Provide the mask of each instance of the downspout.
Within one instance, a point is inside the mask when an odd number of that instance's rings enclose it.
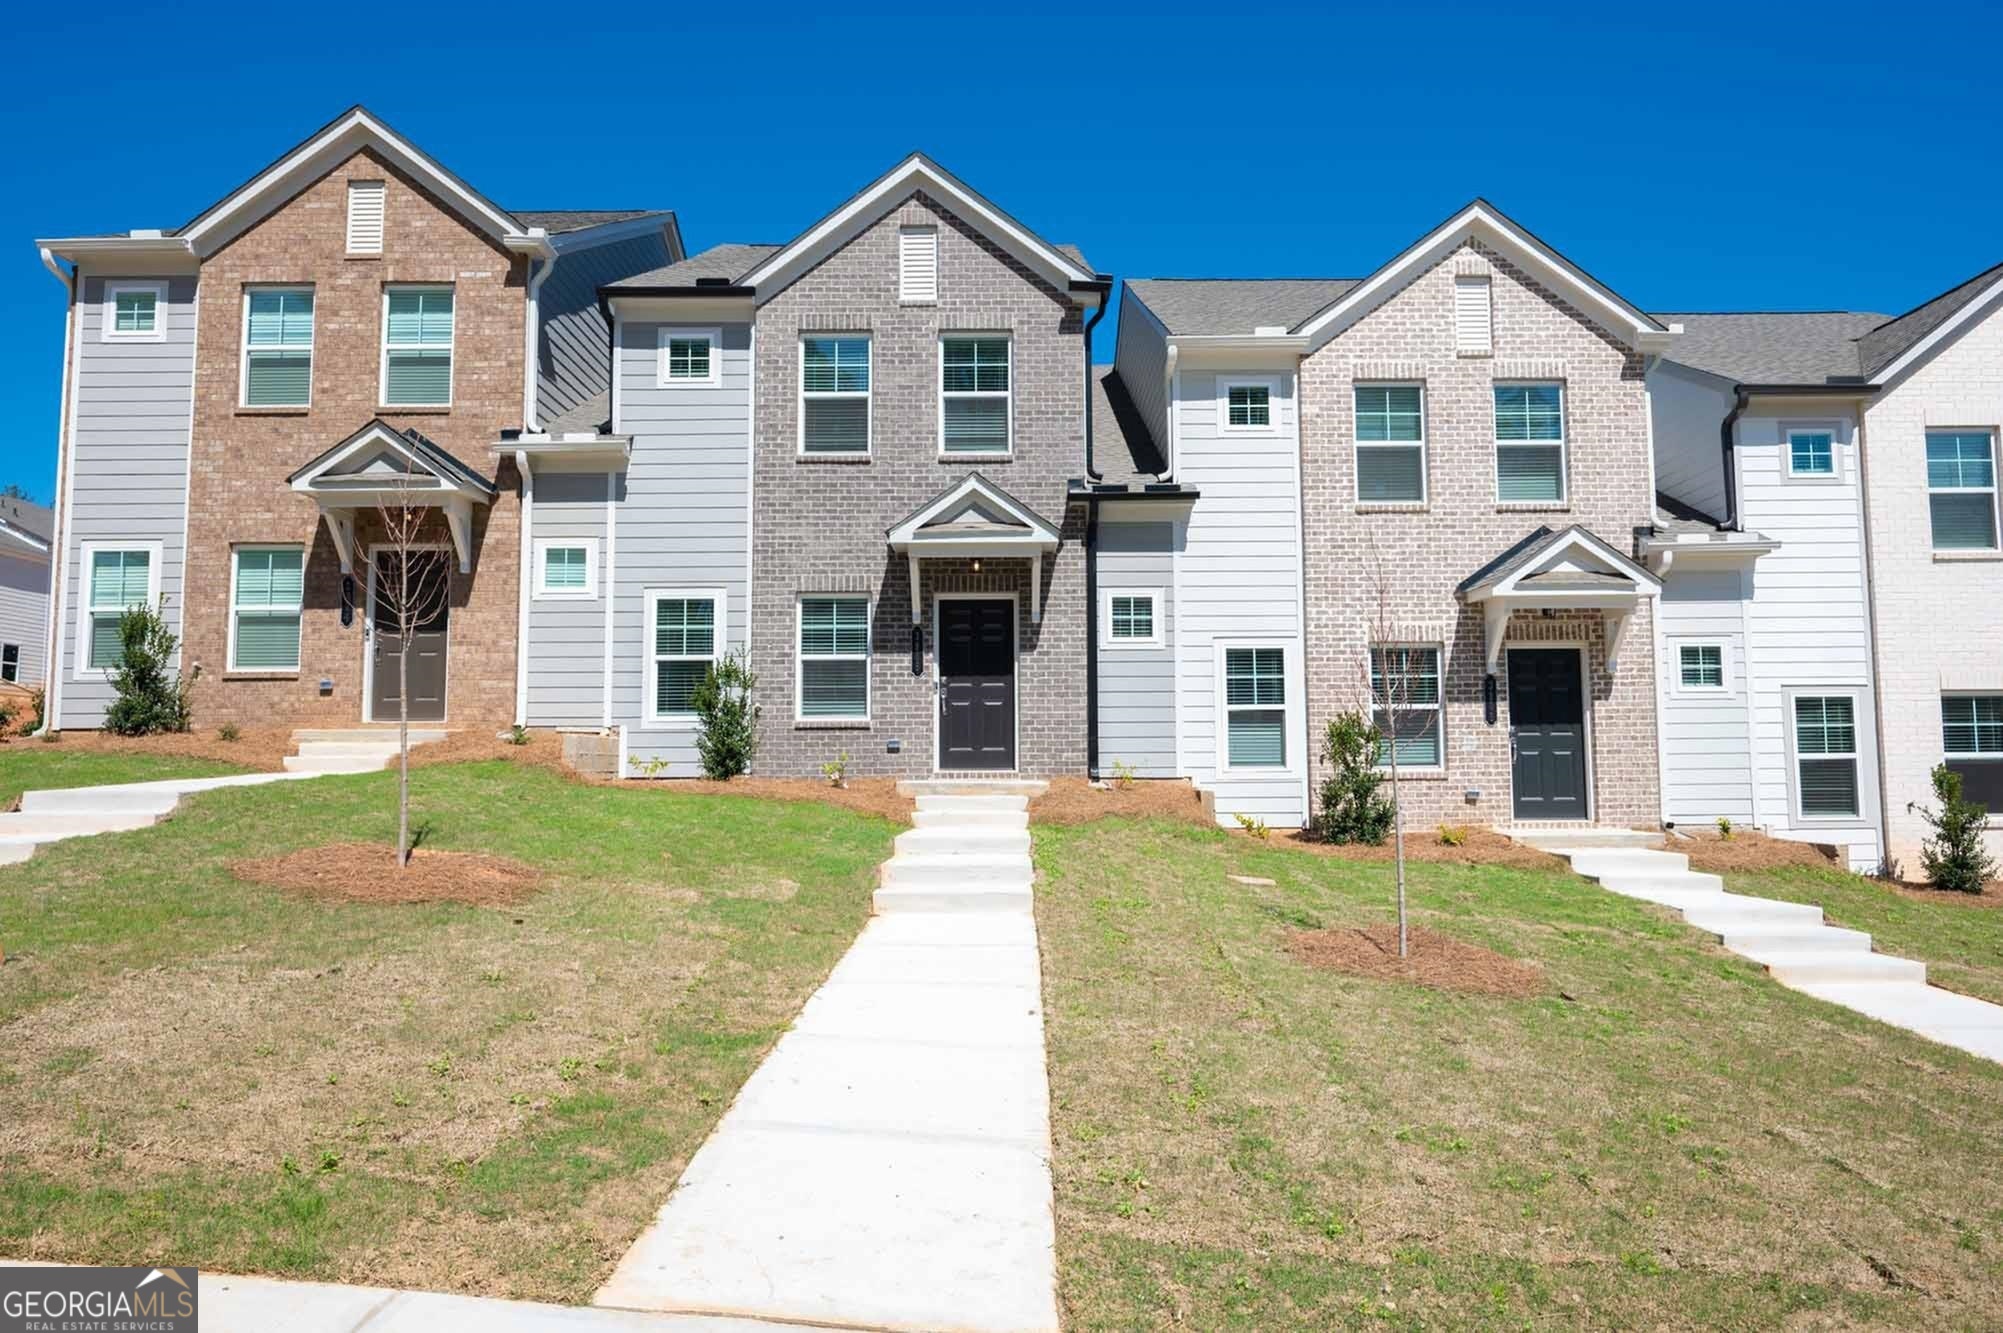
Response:
[[[1110,286],[1101,295],[1096,309],[1084,327],[1082,340],[1084,379],[1084,471],[1088,482],[1096,483],[1102,480],[1102,475],[1095,467],[1093,444],[1094,384],[1092,347],[1094,330],[1105,315],[1110,305]]]
[[[1885,711],[1875,610],[1876,588],[1872,566],[1874,531],[1871,516],[1866,420],[1870,399],[1859,396],[1856,413],[1856,447],[1858,462],[1858,485],[1863,539],[1859,546],[1863,557],[1863,592],[1874,727],[1873,766],[1877,786],[1880,823],[1878,831],[1879,870],[1888,874],[1895,870],[1890,849],[1891,809],[1889,786],[1884,772],[1886,748]]]
[[[540,288],[554,270],[558,256],[545,240],[546,253],[539,265],[531,258],[531,272],[526,285],[525,352],[522,420],[524,433],[535,433],[539,430],[538,411],[540,324],[539,307]]]
[[[64,287],[66,295],[64,356],[61,401],[59,405],[59,464],[51,538],[52,576],[49,620],[45,628],[43,716],[36,735],[46,735],[57,729],[62,675],[62,627],[64,623],[68,544],[67,536],[73,468],[70,456],[74,439],[74,414],[77,275],[74,267],[66,270],[48,247],[40,247],[41,262]]]
[[[1087,499],[1086,564],[1087,638],[1085,648],[1085,661],[1087,677],[1086,711],[1088,780],[1096,780],[1099,776],[1098,691],[1098,615],[1096,555],[1099,517],[1098,506]]]
[[[517,727],[524,727],[527,721],[526,692],[527,688],[532,586],[534,573],[532,536],[534,487],[530,458],[526,450],[517,449],[514,454],[521,485],[520,514],[520,562],[517,650],[517,695],[514,720]]]
[[[1738,499],[1736,489],[1735,429],[1737,420],[1749,404],[1749,396],[1743,387],[1735,386],[1735,402],[1722,421],[1720,429],[1725,507],[1721,528],[1735,532],[1741,529],[1738,513]]]

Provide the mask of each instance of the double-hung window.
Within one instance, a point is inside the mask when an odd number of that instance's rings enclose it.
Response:
[[[809,596],[799,602],[797,716],[802,720],[868,720],[869,714],[870,624],[868,598]]]
[[[1964,798],[1984,805],[1993,817],[2003,817],[2003,693],[1943,695],[1941,702],[1945,766],[1962,777]]]
[[[1399,768],[1438,768],[1443,764],[1440,649],[1432,646],[1380,646],[1371,648],[1372,722],[1380,734],[1378,764],[1388,768],[1394,755]]]
[[[941,453],[955,455],[1006,455],[1011,449],[1011,342],[1004,336],[950,336],[941,339]]]
[[[595,538],[554,538],[537,540],[534,547],[535,573],[534,596],[538,599],[591,599],[597,596],[597,542]]]
[[[300,663],[304,552],[301,546],[243,546],[233,550],[232,609],[229,664],[232,671],[298,671]]]
[[[1717,643],[1679,644],[1678,655],[1678,683],[1681,690],[1691,692],[1717,692],[1726,689],[1726,671],[1723,645]]]
[[[649,722],[686,722],[694,718],[693,694],[717,661],[717,646],[723,607],[722,593],[655,590],[647,592],[648,622],[647,708]]]
[[[1557,383],[1499,383],[1493,386],[1497,471],[1497,498],[1500,503],[1562,503],[1566,497],[1564,451],[1563,387]]]
[[[1355,414],[1356,498],[1359,503],[1422,502],[1426,499],[1422,386],[1414,384],[1357,384],[1354,389]]]
[[[665,327],[659,330],[657,381],[661,388],[711,388],[720,384],[719,334],[717,330]]]
[[[386,406],[411,407],[449,407],[452,398],[455,309],[455,290],[448,286],[387,288],[385,295],[384,335],[381,403]]]
[[[242,404],[251,407],[302,407],[310,404],[314,339],[314,291],[309,288],[252,288],[246,294]]]
[[[868,335],[807,336],[802,339],[801,453],[818,456],[868,455],[870,447],[871,421],[871,340]]]
[[[21,650],[20,645],[12,643],[0,644],[0,681],[11,682],[18,682],[20,677],[20,660]]]
[[[119,631],[119,620],[128,609],[153,604],[159,553],[152,547],[90,549],[86,563],[87,578],[85,662],[90,669],[114,669],[122,664],[123,646]]]
[[[166,306],[164,282],[110,283],[106,284],[102,315],[102,339],[107,342],[135,341],[140,342],[164,342]]]
[[[1287,765],[1286,740],[1287,721],[1285,651],[1282,647],[1225,647],[1224,652],[1224,691],[1227,768],[1282,768]]]
[[[1158,613],[1158,594],[1151,590],[1122,589],[1107,590],[1104,604],[1105,642],[1108,647],[1123,648],[1159,647],[1163,642],[1163,630]]]
[[[1801,695],[1793,701],[1795,758],[1800,813],[1806,818],[1856,817],[1859,812],[1859,794],[1856,702],[1853,695],[1817,696]]]
[[[1834,477],[1836,469],[1834,432],[1826,428],[1789,429],[1787,433],[1788,457],[1787,469],[1789,477]]]
[[[1989,431],[1960,430],[1956,431],[1927,431],[1925,439],[1928,489],[1933,550],[1995,550],[1998,546],[1995,434]]]
[[[1270,431],[1273,425],[1273,385],[1268,381],[1259,380],[1245,381],[1222,380],[1218,386],[1223,429],[1227,432],[1262,433]]]

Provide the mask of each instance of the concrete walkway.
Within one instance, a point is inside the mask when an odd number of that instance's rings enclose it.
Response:
[[[1927,985],[1925,963],[1874,952],[1868,933],[1826,925],[1819,906],[1726,893],[1720,876],[1690,871],[1686,854],[1661,850],[1662,836],[1634,830],[1574,830],[1515,834],[1518,840],[1567,858],[1577,872],[1616,893],[1669,907],[1733,952],[1761,964],[1779,983],[1983,1058],[2003,1062],[2003,1007]]]
[[[875,898],[877,914],[740,1093],[661,1211],[594,1300],[599,1306],[715,1314],[887,1329],[1055,1330],[1057,1326],[1047,1087],[1025,796],[1012,790],[943,787],[918,793],[917,827],[900,836]]]

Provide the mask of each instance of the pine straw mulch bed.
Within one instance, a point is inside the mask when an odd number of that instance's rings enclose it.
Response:
[[[1871,882],[1899,895],[1918,901],[1953,907],[2003,909],[2003,880],[1988,880],[1980,894],[1938,889],[1929,884],[1873,878]]]
[[[229,867],[237,878],[321,899],[376,904],[406,904],[450,902],[476,906],[508,906],[523,899],[541,887],[542,873],[521,862],[492,855],[417,848],[408,867],[398,868],[393,845],[359,842],[305,848],[279,857],[235,861]]]
[[[1491,829],[1467,827],[1460,845],[1449,845],[1441,840],[1437,829],[1409,830],[1405,837],[1405,855],[1408,862],[1473,865],[1492,865],[1545,871],[1565,868],[1562,860],[1550,854],[1515,842]],[[1341,844],[1325,841],[1312,830],[1285,830],[1269,835],[1292,847],[1330,857],[1372,863],[1394,862],[1396,853],[1394,840],[1388,837],[1383,844]]]
[[[1186,820],[1209,828],[1215,824],[1192,785],[1185,780],[1137,780],[1123,786],[1115,782],[1096,788],[1083,777],[1058,777],[1049,780],[1047,791],[1029,801],[1031,822],[1065,825],[1079,824],[1110,817],[1166,817]]]
[[[684,779],[629,780],[621,785],[654,787],[671,793],[740,796],[773,800],[819,802],[909,825],[914,807],[912,798],[898,794],[896,778],[852,778],[838,788],[824,779],[744,776],[725,781]]]
[[[1430,929],[1415,926],[1408,929],[1409,955],[1398,957],[1396,924],[1290,932],[1287,949],[1306,965],[1376,980],[1403,981],[1450,991],[1515,998],[1534,998],[1547,988],[1543,969]]]
[[[1770,837],[1756,831],[1735,829],[1729,838],[1721,838],[1715,830],[1681,830],[1665,835],[1664,851],[1687,853],[1691,870],[1713,873],[1758,872],[1793,867],[1842,868],[1833,847]]]

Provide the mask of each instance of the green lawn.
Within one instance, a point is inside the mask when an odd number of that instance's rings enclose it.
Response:
[[[218,776],[250,771],[240,766],[206,759],[160,755],[129,754],[71,749],[30,740],[14,740],[0,746],[0,809],[7,809],[25,790],[137,782],[175,778]]]
[[[1381,922],[1391,915],[1390,872],[1179,823],[1111,821],[1037,829],[1038,905],[1047,1005],[1062,1299],[1071,1328],[1247,1327],[1995,1327],[2003,1323],[2003,1069],[1783,989],[1657,910],[1556,873],[1421,864],[1411,871],[1415,921],[1544,966],[1552,989],[1531,1001],[1473,997],[1307,970],[1282,947],[1288,929]],[[1240,887],[1226,873],[1271,877],[1276,888]]]
[[[830,806],[587,787],[534,767],[492,763],[419,768],[411,778],[425,846],[493,851],[546,869],[551,887],[514,908],[362,905],[307,900],[235,880],[226,862],[319,843],[393,837],[392,773],[208,793],[153,829],[55,844],[0,877],[0,1256],[84,1262],[187,1262],[213,1269],[585,1301],[660,1203],[735,1091],[858,931],[895,828]],[[51,777],[22,767],[9,780],[47,786]]]

